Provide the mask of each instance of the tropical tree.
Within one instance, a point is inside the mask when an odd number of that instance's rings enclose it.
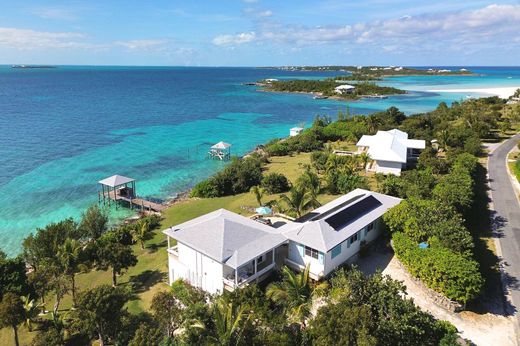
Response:
[[[83,213],[79,227],[83,234],[86,238],[95,240],[101,237],[102,234],[106,231],[108,223],[108,215],[96,204],[94,204],[89,207],[85,213]]]
[[[15,294],[11,292],[6,292],[3,296],[2,300],[0,302],[0,328],[7,327],[13,328],[15,345],[19,346],[18,329],[18,325],[25,320],[25,312],[23,304],[20,298]]]
[[[298,186],[294,186],[290,191],[289,196],[284,194],[280,195],[280,201],[284,202],[287,206],[287,210],[294,213],[299,217],[307,210],[320,204],[304,187]]]
[[[23,306],[25,313],[25,320],[24,322],[30,333],[32,330],[32,323],[33,319],[37,317],[41,310],[42,304],[38,304],[35,300],[30,298],[30,294],[26,296],[21,296],[21,301],[22,299]]]
[[[139,242],[142,250],[146,249],[145,248],[145,241],[149,239],[150,237],[151,226],[150,221],[146,218],[144,218],[135,223],[134,227],[132,229],[132,237],[134,242]]]
[[[174,336],[174,332],[182,325],[182,306],[180,301],[170,292],[159,292],[152,298],[151,308],[154,318],[162,329],[165,331],[165,335],[170,338]]]
[[[250,316],[243,307],[235,307],[232,302],[227,302],[224,298],[220,298],[213,307],[214,329],[214,334],[209,337],[215,344],[225,346],[242,344],[243,334],[246,325],[249,321]]]
[[[34,292],[33,291],[28,282],[26,267],[23,258],[19,257],[13,258],[8,258],[4,253],[0,251],[0,300],[4,294],[8,292],[16,293],[18,295],[26,295]]]
[[[98,270],[105,270],[112,269],[112,284],[115,288],[117,284],[117,275],[120,275],[124,270],[136,265],[137,263],[137,258],[134,254],[132,249],[130,246],[119,243],[112,234],[108,232],[96,242],[95,249],[95,265]]]
[[[451,135],[449,131],[450,130],[445,129],[444,130],[440,130],[437,134],[437,138],[440,149],[441,148],[445,150],[449,149],[449,144],[451,139]]]
[[[374,115],[371,115],[367,117],[366,116],[365,123],[369,132],[371,133],[375,133],[378,128],[382,125],[380,118]]]
[[[370,156],[367,152],[363,152],[356,156],[356,157],[360,164],[362,170],[366,172],[366,169],[368,164],[370,160]]]
[[[59,259],[60,263],[65,275],[69,277],[71,284],[71,288],[73,305],[75,306],[76,302],[76,287],[75,278],[76,274],[86,267],[82,262],[82,247],[78,240],[71,239],[67,239],[64,243],[59,249],[57,254]]]
[[[283,280],[278,283],[273,283],[268,286],[266,294],[273,302],[284,307],[289,321],[299,324],[302,329],[305,329],[307,320],[310,315],[312,306],[314,300],[327,286],[326,282],[320,283],[313,287],[309,277],[310,267],[308,264],[302,273],[296,273],[287,267],[282,268]]]
[[[142,323],[135,332],[134,336],[128,345],[129,346],[154,346],[159,345],[164,338],[160,329],[151,325],[147,323]]]
[[[257,186],[253,186],[250,190],[250,192],[254,195],[257,202],[260,207],[264,204],[262,204],[262,200],[264,193],[264,191],[260,186],[256,185]]]
[[[297,185],[298,185],[308,191],[314,201],[313,203],[317,205],[316,201],[319,194],[321,190],[321,184],[319,176],[308,167],[303,173],[297,180]]]
[[[121,288],[115,288],[108,285],[101,285],[79,294],[77,310],[73,311],[73,325],[79,329],[93,336],[97,336],[100,346],[104,346],[106,341],[112,336],[116,334],[120,326],[121,318],[127,313],[123,308],[129,298],[128,292]]]

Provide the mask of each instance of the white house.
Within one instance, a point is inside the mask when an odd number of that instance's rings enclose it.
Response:
[[[290,137],[293,137],[298,135],[302,133],[304,129],[301,127],[294,127],[290,129]]]
[[[335,88],[335,93],[340,94],[350,94],[354,92],[355,90],[355,86],[344,84],[336,87]]]
[[[417,159],[421,150],[425,149],[425,140],[408,139],[408,133],[395,129],[388,131],[379,131],[374,135],[363,135],[356,145],[359,153],[366,152],[373,161],[367,165],[367,170],[379,173],[388,174],[400,175],[401,171],[407,164]]]
[[[313,211],[300,220],[288,223],[277,229],[223,209],[218,210],[165,230],[168,240],[168,250],[169,278],[170,284],[177,279],[182,279],[211,293],[218,293],[224,290],[233,290],[253,282],[259,282],[269,275],[272,270],[285,264],[297,270],[310,266],[310,276],[314,279],[319,280],[343,263],[354,259],[360,248],[361,240],[370,243],[379,235],[382,225],[380,218],[388,209],[398,204],[400,199],[361,189],[357,189]],[[175,239],[177,244],[171,247],[171,239]]]
[[[224,288],[232,290],[255,280],[259,280],[267,273],[275,267],[275,249],[286,242],[286,238],[274,228],[229,211],[222,209],[210,213],[191,220],[163,231],[167,235],[168,243],[168,250],[169,276],[170,284],[177,279],[184,279],[192,285],[201,288],[210,293],[222,292]],[[171,246],[171,238],[178,242],[175,246]]]
[[[361,247],[362,242],[369,243],[375,240],[381,232],[383,225],[381,218],[387,210],[400,203],[401,199],[361,189],[357,189],[333,201],[318,208],[306,216],[302,222],[296,222],[285,225],[281,228],[282,234],[289,240],[288,255],[285,261],[287,265],[295,269],[302,270],[309,264],[311,278],[318,280],[328,275],[336,268],[344,263],[354,260]]]

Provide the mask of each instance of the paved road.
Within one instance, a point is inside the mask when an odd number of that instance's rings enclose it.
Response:
[[[508,288],[511,294],[512,302],[517,311],[516,312],[517,322],[520,322],[520,206],[517,199],[510,179],[506,167],[507,154],[516,144],[520,139],[520,133],[505,142],[493,151],[489,158],[488,172],[491,190],[491,196],[494,207],[496,213],[495,218],[502,253],[503,267],[506,274],[506,280]]]

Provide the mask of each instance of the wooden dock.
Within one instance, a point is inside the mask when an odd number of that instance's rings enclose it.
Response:
[[[141,198],[137,197],[131,198],[124,196],[119,195],[117,191],[105,191],[103,196],[109,200],[116,201],[123,201],[129,203],[131,208],[135,207],[140,208],[144,211],[148,210],[149,211],[162,212],[166,207],[165,205],[157,203]],[[101,201],[101,191],[99,200]]]

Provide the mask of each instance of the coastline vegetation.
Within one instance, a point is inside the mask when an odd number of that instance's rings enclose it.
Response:
[[[343,66],[339,65],[337,66],[297,66],[275,67],[270,67],[268,68],[295,71],[334,71],[349,72],[353,74],[357,74],[375,77],[397,76],[418,75],[471,75],[474,73],[466,69],[453,70],[440,68],[436,69],[424,69],[408,67],[384,66]]]
[[[263,82],[259,83],[265,91],[285,92],[294,93],[315,93],[322,96],[339,98],[342,99],[350,99],[354,100],[367,96],[394,95],[407,93],[405,91],[397,88],[380,86],[365,77],[359,76],[364,79],[358,79],[358,77],[351,77],[351,80],[356,82],[351,84],[356,88],[350,93],[336,93],[335,88],[341,84],[336,81],[348,81],[347,77],[338,77],[341,79],[309,80],[294,80]]]
[[[489,283],[498,276],[497,259],[486,262],[482,251],[491,251],[481,244],[490,228],[486,213],[476,207],[484,198],[478,191],[483,168],[477,158],[483,155],[481,140],[497,140],[506,133],[495,129],[515,127],[520,121],[520,112],[495,97],[455,103],[450,107],[442,103],[434,111],[407,117],[395,107],[364,117],[341,112],[335,122],[326,117],[317,117],[312,126],[297,137],[273,140],[263,148],[263,152],[232,161],[229,166],[198,188],[197,197],[176,204],[164,212],[162,220],[153,216],[144,217],[140,221],[108,229],[104,212],[96,207],[90,208],[79,222],[64,220],[41,229],[24,241],[23,254],[13,259],[0,254],[0,325],[7,327],[0,331],[1,344],[11,344],[15,328],[22,344],[87,345],[98,339],[99,344],[128,344],[132,345],[215,344],[317,344],[340,340],[344,343],[363,341],[368,345],[393,345],[399,340],[407,340],[409,345],[435,345],[453,340],[455,328],[418,309],[405,295],[402,284],[380,274],[366,276],[355,269],[340,269],[328,282],[328,288],[315,286],[301,274],[285,271],[267,288],[254,286],[218,297],[209,296],[178,281],[170,288],[164,283],[167,270],[166,244],[160,230],[220,208],[248,214],[244,207],[271,200],[273,207],[295,216],[302,215],[312,206],[332,200],[335,194],[344,193],[361,186],[407,199],[385,217],[393,240],[396,254],[411,272],[431,288],[468,306],[479,297],[497,293],[488,289]],[[420,156],[417,168],[404,172],[401,177],[368,174],[363,168],[370,157],[335,156],[333,149],[338,146],[350,148],[361,135],[397,128],[409,133],[410,137],[437,141],[439,148],[428,147]],[[319,298],[326,303],[314,313],[310,313],[313,301]],[[40,318],[38,310],[53,310]],[[474,223],[483,218],[483,231]],[[429,244],[427,250],[417,247],[422,242]],[[291,292],[305,292],[294,297]]]

